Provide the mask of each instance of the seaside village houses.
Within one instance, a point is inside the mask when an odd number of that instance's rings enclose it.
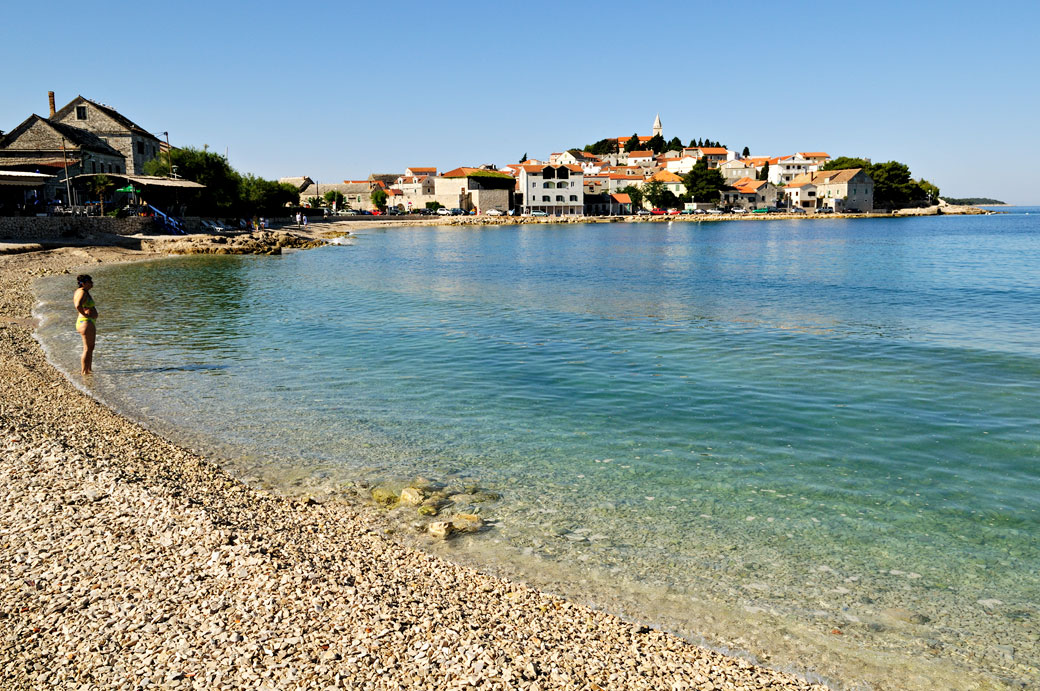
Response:
[[[47,118],[34,114],[0,137],[0,213],[37,215],[63,207],[68,209],[86,204],[87,196],[85,184],[93,176],[103,174],[111,177],[118,188],[130,184],[143,190],[150,200],[163,201],[175,199],[172,188],[202,187],[195,182],[145,176],[144,167],[169,145],[109,106],[78,96],[59,110],[55,108],[54,92],[48,92],[49,114]]]
[[[379,188],[386,192],[386,207],[396,213],[408,213],[437,206],[469,213],[500,213],[555,216],[626,215],[641,211],[624,190],[656,183],[680,199],[686,192],[683,176],[703,161],[709,168],[719,170],[725,183],[718,203],[682,204],[689,210],[718,206],[751,212],[796,207],[801,210],[873,211],[873,185],[864,171],[829,171],[821,178],[820,168],[831,159],[826,152],[799,152],[782,156],[741,157],[736,151],[716,146],[691,146],[657,153],[647,147],[655,136],[664,137],[659,115],[654,121],[651,135],[638,135],[626,153],[632,135],[613,138],[618,151],[600,155],[574,149],[551,153],[546,160],[531,159],[501,167],[486,164],[475,167],[463,166],[441,173],[433,166],[412,166],[397,174],[373,174],[366,180],[347,180],[336,184],[318,183],[306,177],[280,179],[298,186],[302,205],[335,189],[343,194],[346,208],[374,212],[372,193]],[[651,205],[643,199],[643,208],[649,210]]]

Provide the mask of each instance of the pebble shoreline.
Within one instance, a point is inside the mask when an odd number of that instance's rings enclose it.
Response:
[[[0,688],[9,689],[193,688],[198,689],[456,688],[513,689],[819,689],[823,686],[688,643],[680,638],[465,567],[408,546],[384,532],[364,507],[280,497],[241,484],[214,464],[135,425],[84,395],[49,364],[32,334],[32,280],[45,274],[74,273],[83,265],[155,257],[159,254],[103,246],[0,256],[0,494],[0,556],[7,567],[0,572]]]

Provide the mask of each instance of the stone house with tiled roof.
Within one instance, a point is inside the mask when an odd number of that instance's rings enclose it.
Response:
[[[784,194],[790,206],[807,209],[826,207],[838,212],[853,211],[868,212],[873,210],[873,181],[862,168],[812,172],[808,172],[797,176],[784,187]]]
[[[125,170],[127,174],[140,175],[144,173],[144,165],[159,155],[161,143],[159,139],[109,106],[89,100],[78,95],[63,108],[51,114],[49,119],[54,122],[90,132],[100,138],[122,154],[125,160]]]
[[[749,211],[776,206],[779,194],[779,188],[772,183],[762,180],[758,180],[748,177],[743,177],[730,185],[720,190],[721,202],[728,206],[742,208]]]
[[[123,155],[98,136],[88,131],[64,125],[33,114],[8,133],[0,137],[0,169],[34,172],[53,176],[44,189],[45,196],[51,199],[56,198],[65,203],[72,201],[67,199],[68,188],[65,183],[66,178],[83,174],[126,173],[126,164]]]

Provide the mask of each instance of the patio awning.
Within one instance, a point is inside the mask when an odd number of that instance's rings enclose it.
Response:
[[[109,173],[105,173],[106,177],[116,178],[130,182],[143,187],[152,187],[175,188],[203,189],[206,185],[187,180],[177,179],[155,176],[127,175]],[[82,174],[80,175],[72,176],[72,180],[95,177],[95,174]]]
[[[0,185],[9,186],[38,187],[43,185],[47,180],[53,176],[46,174],[29,172],[0,170]]]

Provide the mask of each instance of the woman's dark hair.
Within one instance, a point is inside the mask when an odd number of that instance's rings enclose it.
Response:
[[[82,287],[84,283],[88,282],[88,281],[92,282],[92,279],[90,275],[83,274],[76,277],[77,282],[80,287]]]

